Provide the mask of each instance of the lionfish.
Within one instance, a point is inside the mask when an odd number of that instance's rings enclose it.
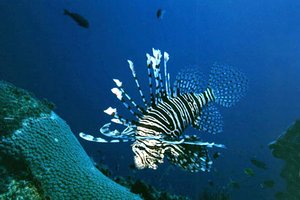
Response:
[[[161,67],[162,54],[160,50],[152,49],[153,57],[146,53],[150,93],[150,99],[147,100],[140,86],[133,62],[128,60],[129,66],[144,105],[142,106],[137,104],[124,89],[121,81],[117,79],[113,79],[117,87],[110,89],[135,118],[135,120],[130,120],[119,115],[116,108],[110,107],[103,111],[112,117],[111,121],[117,124],[124,125],[126,128],[122,131],[110,129],[111,123],[106,124],[100,128],[101,137],[96,137],[82,133],[79,134],[81,138],[90,141],[104,143],[133,142],[132,147],[134,154],[134,163],[138,169],[148,168],[157,169],[159,163],[163,163],[165,155],[171,163],[191,172],[205,171],[209,171],[212,163],[209,155],[208,148],[216,147],[225,148],[224,144],[216,144],[202,141],[197,135],[183,134],[187,127],[191,126],[196,129],[210,133],[220,133],[223,129],[222,116],[214,105],[215,103],[225,107],[230,107],[237,103],[245,94],[247,85],[247,81],[244,75],[238,71],[228,66],[218,65],[214,65],[211,70],[207,85],[202,84],[203,79],[199,71],[187,69],[179,72],[173,85],[170,84],[170,75],[167,71],[167,63],[169,59],[169,54],[164,51],[163,58],[164,67],[162,72]]]

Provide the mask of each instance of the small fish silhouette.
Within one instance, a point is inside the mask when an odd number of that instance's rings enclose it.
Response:
[[[164,15],[166,11],[163,9],[158,9],[156,13],[156,17],[160,20],[163,19]]]
[[[270,180],[266,180],[262,183],[259,185],[263,188],[273,188],[275,184],[275,182],[273,180],[269,179]]]
[[[255,175],[254,171],[250,168],[245,168],[244,171],[244,173],[250,177],[256,176]]]
[[[86,19],[82,16],[76,13],[68,11],[67,9],[64,9],[64,15],[68,15],[69,16],[80,26],[85,28],[89,28],[89,23],[87,19]]]
[[[258,168],[263,169],[265,170],[268,169],[267,165],[265,165],[267,164],[262,161],[255,159],[257,158],[253,158],[249,160],[252,161],[250,162]]]

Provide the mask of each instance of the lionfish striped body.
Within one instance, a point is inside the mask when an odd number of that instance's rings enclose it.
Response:
[[[163,162],[165,155],[170,162],[192,172],[197,171],[209,171],[212,162],[208,153],[208,148],[213,147],[225,147],[224,145],[212,143],[204,142],[197,136],[184,134],[187,127],[191,126],[197,129],[211,133],[217,133],[222,131],[222,118],[214,104],[214,102],[226,107],[230,107],[240,100],[246,90],[246,80],[243,74],[229,67],[216,65],[212,68],[209,80],[208,85],[204,86],[201,82],[202,77],[196,70],[186,70],[178,74],[172,88],[170,82],[170,76],[167,70],[167,63],[169,59],[168,53],[164,52],[164,74],[160,70],[160,64],[162,55],[160,51],[153,49],[153,56],[146,54],[147,58],[147,62],[150,91],[150,102],[147,102],[140,85],[132,62],[128,60],[129,66],[144,104],[144,106],[138,105],[128,94],[122,86],[122,82],[114,78],[117,87],[111,90],[128,110],[135,116],[136,120],[129,120],[124,118],[118,114],[115,108],[110,107],[103,112],[112,116],[112,122],[126,126],[126,128],[121,132],[117,130],[112,131],[109,129],[111,125],[110,123],[105,124],[99,131],[104,137],[96,137],[82,133],[79,135],[84,139],[91,141],[105,143],[109,143],[133,141],[132,148],[135,155],[134,159],[137,169],[149,168],[156,169],[158,164]]]

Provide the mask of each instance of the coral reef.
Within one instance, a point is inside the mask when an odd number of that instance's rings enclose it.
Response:
[[[169,193],[165,191],[161,191],[142,180],[138,179],[136,180],[134,179],[130,176],[125,177],[119,176],[113,176],[113,173],[108,167],[101,163],[95,163],[97,168],[104,174],[118,183],[129,189],[132,193],[138,194],[145,200],[189,200],[189,198],[183,196],[179,196],[172,194]]]
[[[14,195],[18,194],[26,199],[140,199],[140,197],[132,193],[126,188],[116,183],[104,175],[95,167],[66,123],[52,111],[53,104],[45,101],[40,101],[35,98],[31,94],[8,83],[0,81],[0,152],[1,180],[1,194],[0,199],[4,199],[10,195]]]
[[[300,198],[300,153],[300,121],[298,120],[283,134],[275,141],[270,144],[269,147],[272,151],[273,156],[280,159],[284,160],[285,164],[281,171],[281,175],[286,181],[287,186],[286,191],[282,192],[278,192],[276,195],[276,199],[283,200],[299,200]]]
[[[8,186],[6,193],[1,194],[0,199],[3,200],[11,199],[18,200],[28,199],[33,200],[41,200],[43,199],[40,195],[36,187],[34,187],[30,181],[26,181],[24,180],[20,181],[12,180]]]
[[[225,190],[227,189],[221,188],[215,188],[215,190],[213,191],[206,189],[201,193],[200,197],[197,198],[200,200],[230,200],[230,196],[229,191]]]
[[[125,177],[121,176],[114,176],[113,173],[107,166],[100,162],[96,163],[95,162],[95,166],[104,174],[115,181],[116,182],[128,188],[132,192],[136,194],[139,194],[143,199],[148,200],[189,200],[190,198],[188,197],[172,194],[166,191],[162,191],[157,188],[154,187],[147,183],[143,180],[139,179],[135,179],[130,176]],[[230,191],[225,187],[217,187],[217,186],[212,189],[204,188],[197,198],[199,200],[229,200],[231,199],[230,195]],[[231,183],[236,185],[239,183],[233,182]]]
[[[143,199],[148,200],[188,200],[189,198],[181,196],[174,195],[164,191],[160,191],[154,187],[146,183],[145,181],[141,180],[134,180],[129,177],[126,178],[122,177],[115,177],[114,180],[118,183],[130,189],[131,192],[141,195]]]

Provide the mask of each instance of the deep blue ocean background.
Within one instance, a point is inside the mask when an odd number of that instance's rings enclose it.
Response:
[[[207,188],[214,190],[219,187],[224,187],[230,190],[232,199],[273,199],[276,192],[284,189],[285,185],[279,174],[284,162],[274,159],[267,145],[281,135],[293,121],[300,118],[300,0],[259,0],[255,1],[239,0],[150,0],[111,1],[107,0],[63,1],[54,0],[48,1],[0,0],[0,78],[32,92],[39,98],[46,98],[56,104],[56,112],[70,125],[75,135],[82,131],[96,135],[100,127],[111,119],[102,111],[110,106],[116,107],[125,112],[121,104],[109,90],[114,86],[113,77],[121,80],[129,93],[134,97],[139,97],[127,63],[127,58],[133,60],[142,86],[147,89],[146,61],[145,52],[151,53],[152,47],[166,51],[170,54],[169,71],[173,80],[177,72],[184,67],[196,66],[208,75],[211,66],[216,62],[234,66],[244,72],[249,80],[249,89],[245,99],[230,109],[220,108],[224,119],[224,132],[217,135],[205,136],[207,140],[225,144],[227,149],[220,150],[222,156],[214,162],[212,173],[190,173],[164,163],[156,170],[133,171],[128,166],[133,163],[133,155],[129,144],[103,144],[86,142],[78,138],[90,156],[97,162],[101,161],[111,169],[114,175],[130,176],[141,179],[162,190],[196,199]],[[85,29],[77,25],[70,17],[63,15],[63,8],[80,14],[89,20],[90,27]],[[267,170],[258,169],[249,162],[253,156],[269,165]],[[273,179],[276,183],[274,188],[264,189],[259,185],[266,179]],[[226,187],[231,179],[240,183],[240,190]],[[160,21],[156,17],[157,9],[165,9],[165,15]],[[249,178],[244,172],[244,168],[252,168],[256,175]],[[209,179],[215,183],[212,188],[208,183]]]

